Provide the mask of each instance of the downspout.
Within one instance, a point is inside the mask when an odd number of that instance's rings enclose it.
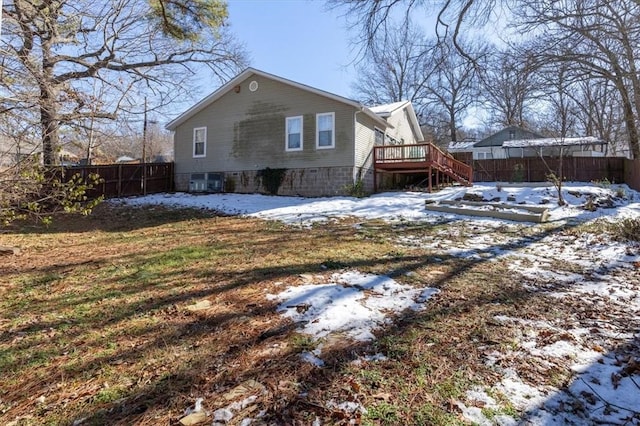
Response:
[[[357,141],[356,136],[357,130],[356,132],[357,120],[357,114],[361,112],[361,110],[357,110],[354,112],[353,131],[354,153],[354,166],[353,174],[352,179],[353,177],[353,182],[354,184],[357,180],[357,175],[362,173],[361,172],[363,166],[364,168],[364,162],[362,166],[356,166],[355,155],[356,157]],[[365,161],[366,163],[366,158]]]
[[[353,179],[353,183],[357,183],[358,177],[362,178],[362,172],[372,155],[373,149],[373,144],[372,147],[368,154],[360,165],[357,165],[355,161],[355,149],[354,152],[354,164]],[[362,113],[362,106],[361,109],[354,112],[353,134],[354,150],[357,145],[356,133],[357,121],[357,114]],[[374,167],[372,163],[372,170]]]

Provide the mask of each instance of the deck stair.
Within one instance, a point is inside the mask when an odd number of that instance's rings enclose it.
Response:
[[[473,186],[473,171],[471,166],[455,159],[449,154],[444,152],[432,143],[421,143],[406,145],[387,145],[374,147],[373,153],[374,175],[374,190],[377,190],[377,173],[428,173],[428,184],[430,193],[433,188],[432,176],[435,176],[436,186],[440,184],[440,174],[445,176],[465,186]]]

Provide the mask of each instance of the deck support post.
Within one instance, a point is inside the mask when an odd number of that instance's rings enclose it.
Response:
[[[375,167],[374,166],[373,173],[373,192],[376,193],[377,193],[377,171]]]
[[[375,145],[373,148],[373,157],[372,161],[373,169],[373,192],[376,193],[377,191],[377,163],[378,165],[377,151]]]
[[[443,152],[432,143],[420,143],[407,145],[386,145],[373,147],[374,187],[374,193],[378,190],[378,173],[392,173],[391,179],[393,183],[397,182],[396,174],[417,173],[428,171],[429,175],[428,191],[432,193],[434,184],[438,189],[457,181],[467,186],[472,186],[473,170],[471,166],[457,160],[452,156]]]

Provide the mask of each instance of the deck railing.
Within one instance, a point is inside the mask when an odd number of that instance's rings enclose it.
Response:
[[[446,173],[467,183],[472,183],[472,167],[462,162],[455,159],[449,154],[445,153],[432,143],[420,143],[422,144],[395,145],[375,146],[373,155],[374,161],[374,166],[383,169],[385,165],[399,165],[399,163],[405,163],[408,169],[425,167],[423,164],[412,166],[412,163],[427,163],[427,165],[435,167]]]
[[[429,157],[432,144],[411,144],[409,145],[392,145],[378,146],[374,147],[374,157],[376,164],[407,162],[420,162],[429,161]]]

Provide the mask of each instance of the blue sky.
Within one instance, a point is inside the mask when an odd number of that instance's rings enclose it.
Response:
[[[340,16],[340,12],[326,10],[324,1],[292,0],[228,0],[229,20],[232,31],[246,47],[250,54],[251,67],[343,96],[349,97],[352,93],[351,85],[355,78],[353,59],[357,55],[349,41],[355,34],[351,34],[347,31],[345,18]]]

